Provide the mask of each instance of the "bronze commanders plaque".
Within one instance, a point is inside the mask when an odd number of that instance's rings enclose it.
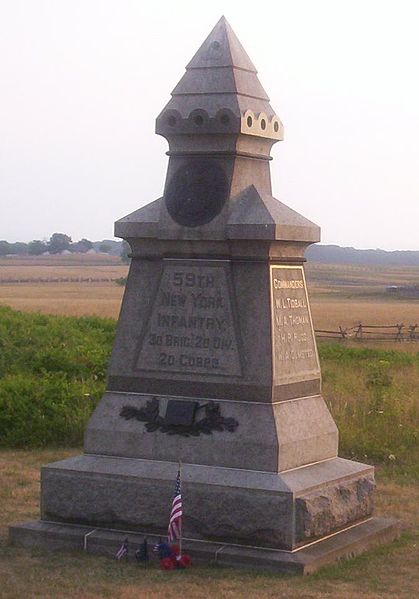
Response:
[[[273,362],[274,380],[276,384],[286,384],[320,377],[320,369],[304,274],[303,266],[291,266],[279,265],[270,267],[271,271],[271,304],[273,339]]]

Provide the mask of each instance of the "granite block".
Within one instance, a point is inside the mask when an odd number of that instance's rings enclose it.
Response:
[[[210,563],[218,566],[239,567],[249,569],[264,569],[279,573],[298,574],[312,574],[323,566],[351,558],[380,544],[390,542],[400,537],[400,525],[396,520],[380,518],[372,518],[367,521],[341,531],[334,535],[294,551],[288,551],[209,542],[190,538],[184,539],[184,551],[196,562]],[[134,551],[146,535],[150,546],[159,541],[159,537],[143,532],[122,531],[87,527],[77,527],[41,521],[35,521],[17,525],[12,525],[8,531],[11,544],[48,551],[77,549],[86,553],[114,557],[123,540],[127,537],[129,545],[128,560],[134,559]]]
[[[284,474],[189,464],[183,464],[184,536],[230,543],[248,544],[292,549],[302,542],[345,526],[370,513],[372,487],[366,484],[366,477],[371,478],[371,467],[336,458],[311,466],[307,466]],[[42,520],[130,530],[139,530],[165,535],[176,473],[177,463],[146,460],[85,455],[48,465],[42,468],[41,489],[41,512]],[[349,501],[339,503],[333,494],[333,489],[341,489],[340,495],[352,494]],[[323,505],[320,517],[316,500],[323,495],[334,497]],[[353,498],[353,489],[364,496],[359,508]]]
[[[213,430],[212,434],[195,436],[169,435],[159,430],[148,432],[145,423],[134,419],[127,420],[120,416],[122,408],[128,406],[140,411],[154,396],[124,393],[107,392],[90,419],[85,434],[85,453],[162,460],[170,460],[176,455],[182,462],[266,471],[280,471],[326,459],[336,457],[338,440],[337,428],[321,396],[306,397],[291,401],[268,404],[260,402],[219,401],[221,416],[234,419],[239,425],[233,432]],[[166,396],[155,396],[159,401],[160,414],[164,418],[168,403],[173,398]],[[196,401],[200,405],[207,405],[199,398],[182,398],[176,397],[176,401]],[[197,415],[196,420],[203,416]]]
[[[350,522],[362,521],[373,513],[375,483],[372,475],[346,481],[338,482],[331,486],[300,496],[296,499],[295,513],[296,523],[296,543],[327,535],[334,531],[346,526]]]

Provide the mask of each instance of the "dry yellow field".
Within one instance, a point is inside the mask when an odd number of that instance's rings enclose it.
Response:
[[[0,258],[0,282],[12,279],[29,279],[34,280],[52,278],[117,278],[127,275],[127,266],[123,264],[118,256],[109,256],[105,254],[72,254],[70,255],[6,257]]]
[[[120,262],[119,258],[102,255],[73,255],[12,258],[0,259],[0,304],[6,304],[18,310],[78,316],[93,315],[118,318],[124,288],[111,281],[91,282],[54,282],[44,283],[34,282],[6,284],[5,279],[74,278],[112,279],[126,276],[128,267]],[[315,329],[336,329],[340,326],[351,327],[361,322],[365,324],[390,324],[403,323],[407,325],[419,322],[419,299],[399,299],[386,295],[385,288],[391,284],[419,284],[419,268],[387,268],[314,264],[307,264],[307,274]]]
[[[365,325],[376,325],[404,323],[406,325],[419,323],[419,301],[393,300],[354,298],[329,299],[323,296],[319,297],[311,293],[311,306],[314,325],[315,329],[337,329],[340,325],[345,328],[355,326],[361,322]]]
[[[128,269],[127,265],[122,264],[119,257],[100,255],[77,255],[6,258],[0,259],[0,304],[5,304],[22,311],[37,311],[50,314],[59,314],[75,316],[92,315],[114,318],[118,317],[124,287],[117,285],[111,280],[126,276]],[[39,282],[39,279],[60,279],[60,282]],[[78,281],[74,279],[109,279],[106,281]],[[11,279],[16,280],[23,279],[29,282],[5,283]],[[63,281],[63,279],[73,279],[73,281]]]
[[[307,263],[306,271],[310,294],[314,325],[316,329],[337,329],[340,325],[344,328],[355,326],[361,322],[365,325],[392,325],[400,323],[407,325],[419,323],[419,297],[411,298],[395,297],[386,290],[391,286],[419,286],[419,267],[386,267]]]
[[[306,272],[311,288],[317,292],[360,295],[369,292],[384,292],[386,287],[394,285],[419,285],[419,267],[381,266],[354,265],[344,264],[328,264],[308,262],[305,267]]]
[[[19,310],[28,311],[37,311],[50,314],[59,314],[75,316],[90,315],[117,318],[119,313],[124,288],[111,282],[87,283],[75,283],[36,283],[5,285],[0,285],[0,304],[5,304]],[[397,301],[341,298],[337,299],[330,299],[311,293],[311,303],[314,325],[316,329],[331,328],[336,329],[341,325],[345,327],[350,327],[362,322],[366,324],[392,324],[399,323],[412,324],[419,321],[419,302]]]
[[[0,304],[6,304],[17,310],[41,312],[48,314],[56,314],[74,316],[96,315],[103,317],[118,318],[124,288],[113,283],[100,282],[102,283],[61,283],[0,285]]]

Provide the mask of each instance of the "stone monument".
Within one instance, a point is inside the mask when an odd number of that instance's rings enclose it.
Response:
[[[255,68],[225,18],[221,19],[192,59],[166,106],[157,118],[156,133],[168,139],[169,161],[164,196],[116,222],[115,234],[130,243],[132,258],[108,374],[107,391],[87,424],[83,455],[44,466],[41,475],[41,521],[11,527],[12,542],[53,547],[81,547],[93,552],[114,552],[122,533],[135,541],[143,534],[165,535],[178,461],[183,462],[184,536],[189,554],[227,564],[246,564],[307,573],[326,563],[397,536],[397,523],[373,517],[374,467],[337,457],[338,431],[321,394],[321,376],[303,267],[305,247],[320,240],[319,227],[271,196],[270,148],[283,138],[283,127],[258,79]]]

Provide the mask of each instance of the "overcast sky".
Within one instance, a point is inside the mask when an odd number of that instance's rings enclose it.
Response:
[[[322,227],[322,242],[365,248],[419,249],[419,2],[406,0],[282,0],[259,2],[186,0],[143,2],[139,0],[0,0],[0,239],[27,241],[47,237],[56,231],[95,240],[113,237],[113,221],[160,196],[165,179],[167,142],[154,134],[155,120],[184,71],[185,66],[223,13],[227,18],[259,72],[259,77],[285,127],[285,140],[274,146],[272,167],[274,196]]]

